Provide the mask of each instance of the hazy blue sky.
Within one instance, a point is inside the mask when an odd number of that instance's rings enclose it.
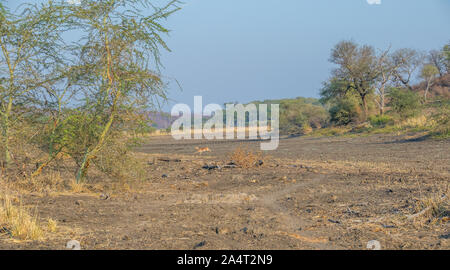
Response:
[[[328,60],[331,48],[342,39],[351,39],[359,43],[369,44],[379,48],[386,48],[390,45],[394,48],[409,47],[421,50],[438,49],[450,40],[450,0],[381,0],[381,4],[368,4],[380,0],[185,0],[181,11],[169,18],[166,24],[172,31],[167,41],[172,53],[163,53],[164,74],[177,79],[183,87],[183,92],[173,85],[170,90],[170,97],[177,102],[192,104],[194,95],[203,95],[205,103],[222,103],[228,101],[246,102],[271,98],[287,98],[300,96],[317,97],[322,82],[328,78],[332,67]]]

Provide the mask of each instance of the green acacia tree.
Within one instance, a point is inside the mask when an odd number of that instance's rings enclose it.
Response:
[[[55,82],[60,78],[53,72],[55,66],[58,62],[60,39],[60,27],[59,14],[60,10],[50,1],[41,5],[24,5],[19,14],[13,14],[4,7],[0,7],[0,96],[0,136],[2,144],[2,158],[7,166],[11,161],[10,138],[12,129],[21,118],[21,109],[35,106],[32,92],[37,91],[45,84]]]
[[[442,50],[442,52],[444,56],[445,60],[445,64],[447,73],[450,73],[450,42],[444,46]]]
[[[3,17],[4,16],[6,12],[4,7],[3,6],[2,2],[0,0],[0,16]]]
[[[370,46],[361,46],[351,41],[342,41],[335,46],[332,51],[330,61],[339,66],[333,70],[333,77],[335,81],[340,81],[341,86],[333,90],[338,90],[342,93],[346,93],[349,91],[356,93],[360,99],[363,112],[363,120],[365,121],[368,116],[368,98],[373,94],[377,80],[380,76],[379,63],[380,60],[376,56],[374,48]]]
[[[84,33],[78,44],[78,61],[77,66],[80,71],[74,83],[80,85],[79,89],[82,101],[72,115],[66,119],[60,130],[63,134],[62,139],[67,147],[66,152],[74,158],[78,165],[76,176],[77,182],[82,181],[86,175],[90,164],[95,158],[115,132],[123,130],[124,126],[120,119],[129,112],[158,105],[158,101],[166,99],[166,86],[159,72],[160,60],[160,47],[169,50],[162,38],[162,34],[167,34],[168,30],[162,26],[160,21],[166,18],[179,9],[176,1],[169,1],[162,7],[155,7],[147,0],[105,0],[103,1],[82,1],[81,5],[70,7],[72,23]],[[153,14],[145,15],[149,9],[153,9]]]
[[[425,103],[427,100],[427,96],[430,89],[434,82],[434,81],[439,74],[439,70],[433,65],[431,64],[427,64],[423,66],[421,70],[420,77],[425,80],[426,84],[426,88],[424,92],[424,97]]]

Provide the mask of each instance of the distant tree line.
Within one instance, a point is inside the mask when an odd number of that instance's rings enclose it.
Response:
[[[399,49],[393,52],[390,48],[383,50],[377,50],[371,46],[358,44],[352,41],[341,41],[333,48],[331,53],[330,62],[336,65],[329,80],[325,82],[320,94],[322,103],[326,105],[330,113],[330,120],[336,124],[343,125],[355,122],[365,122],[372,113],[381,116],[385,114],[388,103],[391,109],[400,113],[405,116],[407,111],[411,111],[428,101],[431,87],[440,79],[448,75],[450,71],[450,44],[445,45],[442,49],[426,53],[407,48]],[[423,96],[419,98],[413,86],[417,77],[424,82]]]

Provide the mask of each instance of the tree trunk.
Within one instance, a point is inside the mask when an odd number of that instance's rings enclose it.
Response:
[[[83,158],[82,164],[80,166],[77,173],[76,178],[76,183],[80,183],[84,178],[87,172],[87,170],[89,166],[89,157],[88,150],[86,150],[86,152]]]
[[[41,174],[42,170],[49,165],[52,161],[56,159],[57,155],[62,151],[60,149],[55,155],[54,152],[50,152],[50,155],[48,159],[43,163],[38,166],[37,167],[35,171],[30,175],[33,177],[35,177]]]
[[[6,169],[11,162],[11,157],[9,141],[9,132],[10,116],[12,109],[12,98],[10,98],[6,110],[3,114],[2,119],[2,124],[1,122],[2,128],[2,134],[3,152],[3,156],[5,163],[5,167]]]
[[[384,115],[385,99],[385,87],[383,86],[380,90],[380,105],[379,103],[380,109],[379,107],[380,111],[380,115],[382,116]]]
[[[384,98],[379,102],[381,103],[380,106],[380,112],[379,112],[382,117],[384,114],[384,106],[385,106],[384,102]]]
[[[363,108],[363,121],[365,122],[367,120],[368,114],[368,110],[366,97],[367,96],[363,95],[361,97]]]
[[[427,97],[431,83],[429,82],[427,82],[427,86],[424,93],[424,99],[426,103],[427,101]]]

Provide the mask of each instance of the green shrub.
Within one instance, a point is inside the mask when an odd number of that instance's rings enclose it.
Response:
[[[391,88],[389,92],[389,96],[390,100],[389,105],[392,111],[398,115],[403,118],[411,117],[417,115],[421,111],[421,107],[420,98],[415,92],[405,89]]]
[[[450,138],[450,100],[448,100],[439,105],[438,109],[433,116],[433,120],[435,120],[437,124],[433,129],[432,134],[433,137],[440,138]]]
[[[383,127],[387,125],[395,123],[392,117],[387,115],[378,115],[376,116],[371,116],[370,115],[369,120],[372,126],[379,127]]]
[[[349,95],[337,100],[334,104],[330,109],[330,114],[332,122],[338,125],[347,125],[353,122],[357,122],[359,119],[361,114],[361,110],[359,104],[357,100],[354,96]]]
[[[302,99],[295,99],[293,100],[282,100],[280,103],[280,131],[285,134],[307,134],[311,132],[313,128],[319,129],[328,123],[329,115],[324,106],[307,103]]]

